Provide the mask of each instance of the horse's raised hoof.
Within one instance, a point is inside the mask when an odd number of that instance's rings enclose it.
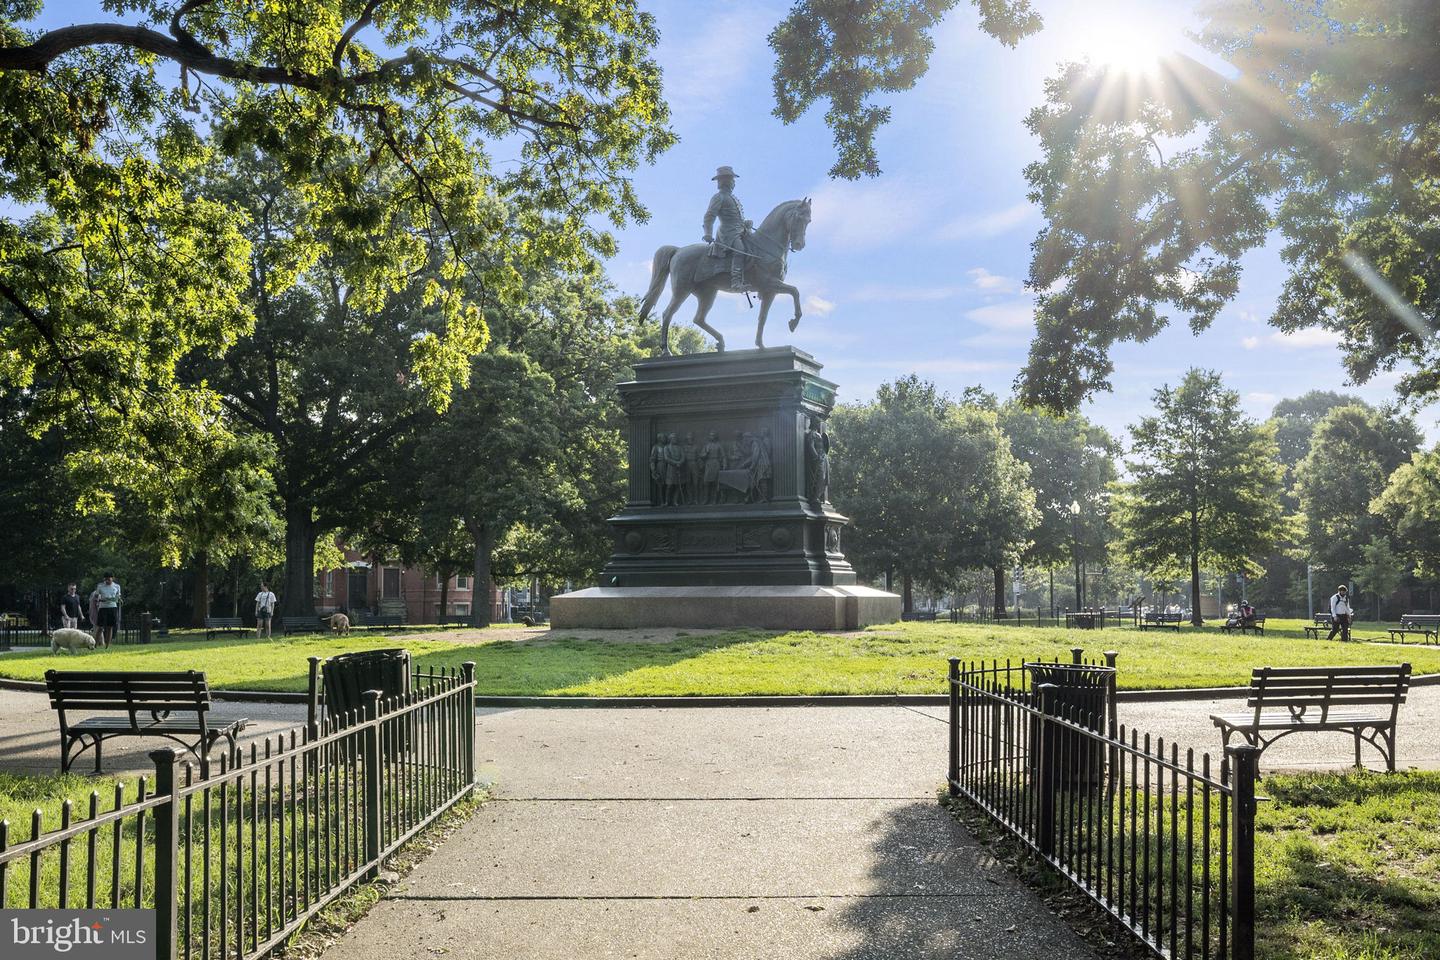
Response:
[[[789,331],[795,331],[801,318],[800,315],[797,315],[789,321]]]

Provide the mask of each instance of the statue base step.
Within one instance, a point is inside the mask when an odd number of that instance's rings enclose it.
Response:
[[[655,627],[722,628],[744,627],[783,630],[855,630],[873,624],[899,621],[901,614],[901,597],[873,588],[851,585],[831,586],[799,585],[791,586],[679,586],[593,587],[550,598],[551,629],[613,629]]]

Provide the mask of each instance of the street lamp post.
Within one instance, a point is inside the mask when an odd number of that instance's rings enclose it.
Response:
[[[1072,519],[1072,561],[1074,566],[1076,598],[1076,611],[1082,610],[1084,606],[1084,594],[1083,583],[1080,572],[1080,564],[1078,552],[1078,521],[1081,510],[1078,500],[1072,500],[1070,507]]]

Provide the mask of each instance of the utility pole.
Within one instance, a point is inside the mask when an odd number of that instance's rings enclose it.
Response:
[[[1307,602],[1309,610],[1309,616],[1313,620],[1315,612],[1315,607],[1313,595],[1313,567],[1307,558]]]

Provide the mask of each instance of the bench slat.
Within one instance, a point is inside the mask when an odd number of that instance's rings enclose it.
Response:
[[[1314,676],[1322,677],[1335,676],[1397,676],[1403,673],[1408,675],[1410,671],[1410,664],[1401,665],[1338,667],[1329,668],[1321,667],[1274,667],[1256,668],[1251,675],[1254,680],[1263,677]]]

